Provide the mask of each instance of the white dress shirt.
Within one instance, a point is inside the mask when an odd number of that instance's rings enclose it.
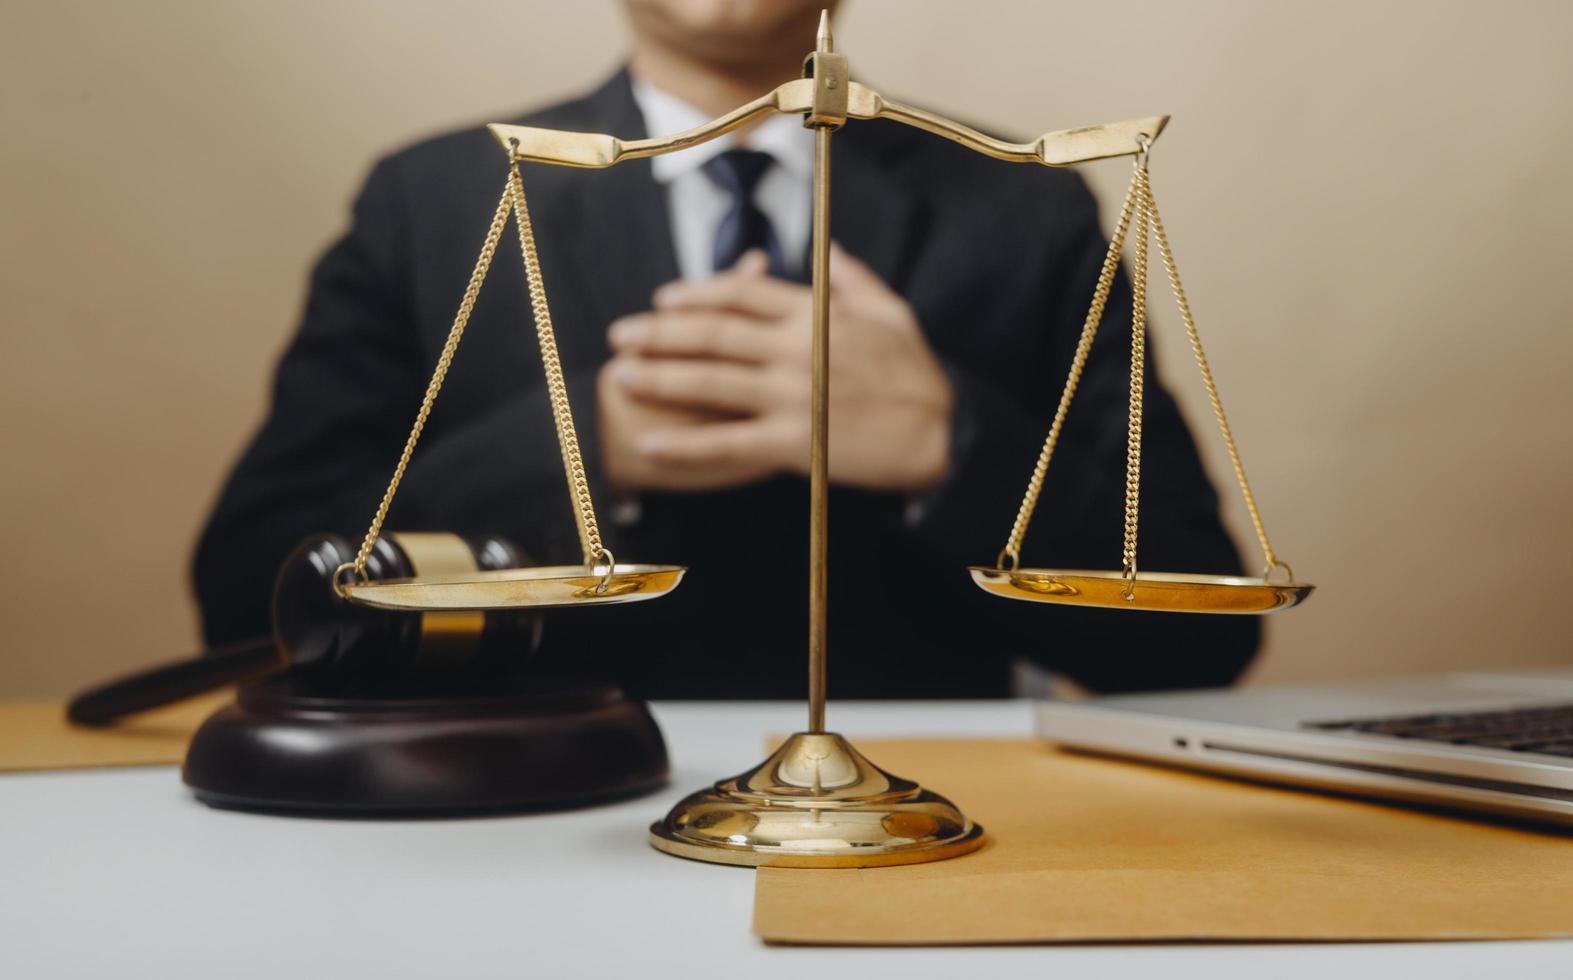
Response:
[[[796,116],[772,114],[747,136],[746,148],[770,154],[776,162],[762,176],[754,192],[754,202],[771,222],[788,274],[802,273],[811,230],[811,192],[814,155],[813,135]],[[739,146],[735,133],[728,133],[710,142],[652,158],[653,177],[665,189],[679,273],[685,280],[711,277],[715,241],[720,222],[732,205],[732,197],[702,170],[703,165],[718,154]],[[664,136],[699,126],[710,119],[693,106],[645,81],[633,82],[633,95],[642,114],[648,136]]]

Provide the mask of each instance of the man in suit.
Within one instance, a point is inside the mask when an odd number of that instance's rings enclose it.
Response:
[[[1001,164],[895,122],[855,121],[834,136],[829,691],[836,697],[982,697],[1008,693],[1013,660],[1026,657],[1101,690],[1229,683],[1251,659],[1260,629],[1252,618],[1116,613],[1000,601],[973,588],[963,566],[990,561],[1002,543],[1051,417],[1106,248],[1093,198],[1075,173]],[[553,668],[609,673],[647,697],[801,697],[805,687],[810,316],[806,272],[813,142],[797,117],[777,116],[703,147],[595,172],[526,164],[523,175],[581,442],[607,540],[620,559],[690,566],[681,588],[656,602],[550,614],[542,656]],[[359,536],[380,497],[448,328],[506,175],[506,155],[479,126],[422,143],[378,162],[355,205],[352,227],[316,267],[303,323],[279,366],[271,413],[226,486],[197,552],[195,578],[210,643],[265,631],[269,575],[296,540],[319,529]],[[507,234],[387,526],[507,535],[544,563],[577,563],[580,555],[523,285],[517,239]],[[692,0],[628,0],[634,47],[629,65],[589,96],[524,116],[525,125],[639,137],[685,129],[798,75],[820,2],[697,3]],[[1118,278],[1028,540],[1028,559],[1066,567],[1119,567],[1130,289]],[[1148,383],[1140,561],[1144,568],[1236,573],[1239,565],[1191,438],[1169,394]]]

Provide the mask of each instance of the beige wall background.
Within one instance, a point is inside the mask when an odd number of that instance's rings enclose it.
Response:
[[[1166,111],[1176,118],[1153,154],[1153,179],[1235,429],[1279,551],[1322,590],[1305,608],[1273,620],[1256,682],[1496,663],[1573,663],[1560,584],[1573,536],[1573,306],[1568,285],[1573,206],[1562,175],[1573,156],[1573,6],[1561,3],[1295,2],[957,3],[851,0],[837,30],[859,76],[901,97],[1017,135]],[[277,0],[261,3],[10,0],[0,8],[0,475],[1,696],[61,694],[102,674],[193,649],[196,626],[185,574],[197,527],[233,455],[260,418],[272,363],[294,324],[310,262],[344,224],[348,200],[375,156],[440,128],[502,116],[585,89],[618,63],[624,44],[618,5],[451,0]],[[1172,307],[1154,294],[1159,350],[1221,479],[1228,473]],[[1124,162],[1085,169],[1111,211],[1129,173]],[[1244,544],[1250,539],[1242,508],[1231,495],[1230,516]]]

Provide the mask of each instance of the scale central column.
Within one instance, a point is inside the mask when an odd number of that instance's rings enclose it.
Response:
[[[826,14],[806,74],[814,80],[813,103],[803,123],[815,131],[812,245],[813,334],[810,487],[809,730],[791,735],[759,766],[682,799],[650,832],[650,843],[669,854],[716,863],[800,867],[863,867],[937,860],[968,853],[982,844],[982,830],[945,798],[876,767],[841,736],[825,730],[827,635],[830,203],[830,148],[832,132],[847,121],[849,80],[846,57],[834,53]]]
[[[812,343],[812,416],[811,420],[808,681],[809,732],[816,734],[825,732],[827,636],[829,373],[830,144],[833,128],[827,124],[815,127],[815,154],[812,225],[813,338]]]

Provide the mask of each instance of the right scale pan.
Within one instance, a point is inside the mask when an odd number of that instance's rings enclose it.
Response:
[[[1269,540],[1214,381],[1158,210],[1148,176],[1147,159],[1154,133],[1137,134],[1136,158],[1130,185],[1106,253],[1098,281],[1058,406],[1010,533],[994,567],[970,566],[973,582],[990,594],[1026,601],[1127,610],[1197,613],[1262,614],[1292,607],[1307,599],[1314,587],[1297,581],[1289,565],[1278,558]],[[1143,382],[1145,367],[1148,239],[1156,240],[1209,400],[1262,552],[1264,573],[1261,578],[1192,573],[1138,571],[1140,478],[1142,452]],[[1109,297],[1127,235],[1134,227],[1135,251],[1131,274],[1132,303],[1123,532],[1120,571],[1020,567],[1022,544]]]
[[[1127,597],[1126,575],[1118,571],[1041,569],[1025,568],[1012,570],[974,565],[969,569],[975,583],[983,590],[1003,597],[1036,602],[1148,611],[1244,614],[1259,614],[1290,608],[1307,599],[1315,586],[1293,582],[1273,584],[1259,578],[1178,573],[1142,572],[1137,576]]]

